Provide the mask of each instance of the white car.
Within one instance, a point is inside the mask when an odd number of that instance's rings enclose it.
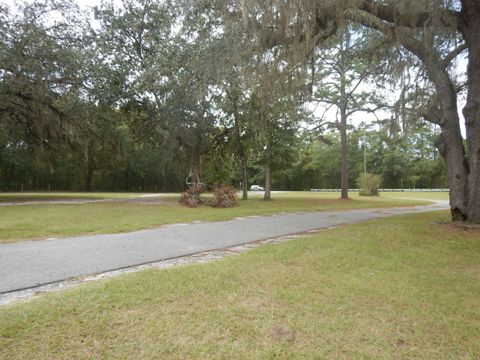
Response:
[[[258,185],[252,185],[250,189],[252,191],[264,191],[264,188]]]

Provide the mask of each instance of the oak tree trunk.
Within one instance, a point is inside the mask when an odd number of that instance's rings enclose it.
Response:
[[[429,78],[432,82],[435,88],[437,101],[439,107],[435,112],[436,119],[428,118],[426,119],[440,125],[441,132],[440,137],[436,144],[439,151],[446,161],[450,194],[450,208],[453,221],[463,221],[468,220],[468,188],[467,184],[469,171],[466,154],[460,127],[460,120],[458,114],[457,93],[455,85],[451,78],[447,67],[443,65],[441,59],[435,56],[431,49],[427,50],[417,43],[411,41],[411,38],[403,36],[402,41],[410,51],[418,56],[424,64]]]
[[[459,120],[457,113],[452,111],[449,115],[447,112],[444,116],[444,123],[441,124],[441,136],[437,143],[438,150],[446,161],[450,194],[450,208],[453,221],[462,221],[467,219],[467,171],[466,160],[464,151],[463,142],[458,124]]]
[[[466,105],[463,110],[466,124],[466,128],[468,159],[469,170],[468,179],[468,190],[467,195],[468,203],[466,220],[475,223],[480,223],[480,23],[479,19],[480,15],[480,3],[475,0],[465,1],[464,8],[464,21],[466,26],[462,29],[464,37],[469,49],[467,75],[468,80]]]
[[[453,33],[457,30],[461,32],[466,43],[468,51],[467,88],[467,100],[463,112],[466,122],[466,132],[467,152],[465,148],[460,129],[457,100],[457,92],[444,60],[433,46],[433,39],[427,29],[431,24],[430,16],[419,16],[413,22],[411,16],[402,17],[402,12],[397,12],[394,6],[395,2],[367,1],[350,2],[350,10],[360,10],[355,16],[353,11],[349,12],[350,17],[358,22],[382,32],[396,42],[400,43],[408,50],[417,56],[425,66],[429,77],[435,87],[439,107],[435,122],[441,126],[441,136],[437,144],[439,151],[446,160],[450,192],[450,204],[453,221],[466,221],[480,223],[480,20],[480,0],[460,0],[461,8],[460,12],[450,9],[442,14],[442,10],[446,10],[444,2],[438,2],[440,16],[446,16],[457,29],[445,29]],[[411,34],[424,27],[425,43]],[[327,6],[327,2],[317,1]],[[411,32],[410,25],[415,31]],[[370,16],[363,16],[366,12]],[[431,14],[436,12],[431,10]]]

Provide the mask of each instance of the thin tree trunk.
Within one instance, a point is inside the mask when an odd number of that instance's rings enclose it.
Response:
[[[86,146],[85,153],[86,169],[85,184],[85,188],[87,192],[91,192],[92,190],[92,185],[94,168],[90,141],[87,141]]]
[[[242,200],[248,200],[248,177],[247,160],[245,155],[243,153],[243,156],[241,156],[242,178]]]
[[[166,184],[165,179],[166,181],[165,172],[165,165],[162,166],[162,172],[161,170],[162,176],[162,185],[163,193],[166,193]]]
[[[347,31],[344,37],[345,44],[342,40],[341,46],[339,67],[340,83],[340,105],[340,127],[341,149],[341,199],[348,199],[348,165],[347,130],[347,108],[348,104],[347,85],[345,62],[349,60],[344,58],[346,57],[345,51],[349,46],[349,35]]]
[[[271,169],[270,164],[267,163],[264,167],[265,179],[264,200],[271,200]]]
[[[233,105],[233,109],[235,125],[235,130],[234,134],[235,138],[235,145],[237,154],[240,160],[241,169],[242,175],[242,200],[248,200],[248,179],[247,162],[247,158],[245,152],[244,146],[241,140],[241,124],[237,109],[236,98],[232,99]]]
[[[192,148],[191,157],[191,182],[194,184],[198,184],[201,180],[201,166],[200,159],[201,157],[199,149],[196,146]]]
[[[348,199],[348,157],[347,136],[347,130],[346,132],[347,124],[347,116],[345,107],[342,106],[341,111],[340,135],[341,139],[341,199]]]

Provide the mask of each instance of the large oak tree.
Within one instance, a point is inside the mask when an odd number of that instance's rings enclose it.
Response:
[[[402,47],[417,56],[435,90],[429,109],[423,115],[425,119],[440,126],[441,135],[436,145],[447,162],[452,219],[480,223],[480,20],[480,2],[476,0],[409,0],[393,1],[358,0],[272,1],[265,8],[255,2],[244,0],[238,8],[238,13],[245,25],[257,29],[259,45],[268,49],[279,47],[289,50],[301,55],[309,54],[324,39],[329,37],[346,22],[350,21],[377,30],[394,44]],[[463,109],[466,131],[466,147],[462,138],[459,114],[458,92],[462,90],[451,70],[452,62],[464,51],[467,55],[468,64],[466,90],[466,104]]]

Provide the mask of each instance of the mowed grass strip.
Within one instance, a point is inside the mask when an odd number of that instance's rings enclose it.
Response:
[[[141,196],[144,193],[113,193],[109,192],[105,193],[99,192],[0,192],[0,204],[3,203],[17,202],[44,201],[71,200],[89,200],[112,199],[119,198],[117,199],[122,199]]]
[[[380,193],[381,197],[401,199],[401,198],[406,199],[415,199],[436,200],[449,200],[449,192],[439,192],[431,191],[433,192],[425,191],[406,191],[404,192],[384,192]]]
[[[265,246],[241,255],[202,265],[194,265],[165,270],[150,270],[81,286],[67,291],[49,294],[23,304],[0,307],[0,359],[254,359],[478,359],[480,354],[480,233],[476,230],[464,230],[436,223],[448,219],[448,213],[437,212],[377,220],[324,231],[310,237],[281,244]]]
[[[333,210],[402,206],[424,204],[428,202],[408,199],[397,199],[385,197],[359,197],[353,194],[351,200],[338,200],[338,193],[317,193],[303,192],[295,193],[288,193],[274,194],[274,201],[264,201],[259,197],[254,196],[248,201],[239,201],[238,206],[228,209],[218,209],[205,206],[198,208],[188,208],[177,203],[177,199],[171,195],[162,199],[162,204],[126,202],[74,204],[63,205],[53,204],[43,204],[23,206],[0,206],[0,243],[12,242],[21,240],[71,236],[76,235],[126,232],[169,224],[197,221],[221,221],[241,217],[257,215],[268,215],[289,212]]]

